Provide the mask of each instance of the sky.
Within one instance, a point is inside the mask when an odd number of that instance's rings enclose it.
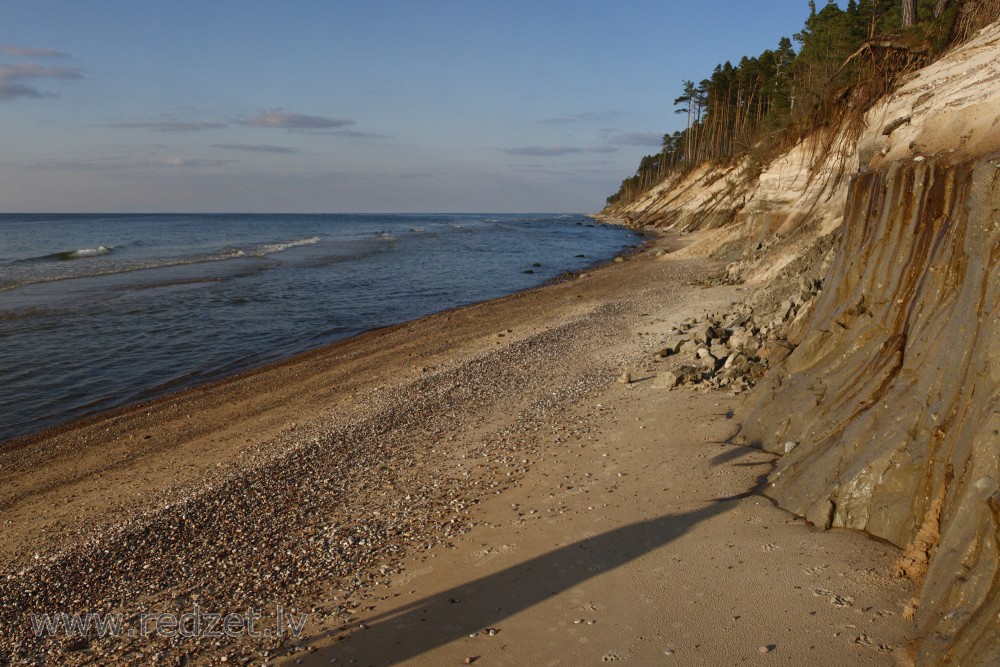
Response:
[[[494,0],[235,1],[0,0],[0,212],[596,212],[645,154],[657,153],[664,133],[683,128],[684,119],[673,110],[683,79],[706,79],[717,63],[759,53],[800,30],[808,12],[807,0],[630,1]]]

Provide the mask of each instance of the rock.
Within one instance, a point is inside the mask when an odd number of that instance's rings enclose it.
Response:
[[[688,343],[688,339],[680,337],[668,338],[665,345],[660,353],[664,356],[668,356],[679,353],[684,343]]]
[[[678,352],[682,353],[686,353],[695,354],[700,346],[696,341],[692,340],[686,340],[679,346]]]
[[[670,371],[660,373],[654,378],[653,383],[654,388],[672,388],[676,386],[681,382],[682,377],[680,374]]]
[[[709,322],[704,322],[693,327],[691,333],[695,341],[710,345],[712,341],[718,337],[715,327]]]
[[[761,361],[772,367],[783,362],[790,355],[792,350],[786,343],[776,340],[767,340],[761,347],[757,355]]]
[[[631,374],[628,372],[624,372],[620,377],[619,375],[618,382],[621,384],[631,384],[632,380]]]
[[[710,373],[714,373],[714,372],[718,366],[718,360],[714,357],[709,354],[705,356],[700,358],[698,363],[701,368]]]
[[[833,521],[836,511],[836,505],[831,499],[827,498],[811,508],[806,514],[805,518],[816,526],[824,530],[828,530],[832,527]]]
[[[790,453],[797,447],[799,443],[794,441],[789,441],[784,444],[784,453],[786,454]]]
[[[686,383],[695,383],[702,379],[702,373],[697,367],[686,365],[681,367],[678,371],[681,377],[681,382]]]
[[[754,335],[751,329],[744,327],[735,327],[728,341],[728,345],[731,350],[744,352],[750,356],[755,356],[760,346],[760,342]]]
[[[911,116],[905,116],[896,119],[888,123],[883,130],[882,134],[885,136],[889,136],[898,128],[911,122]]]
[[[780,304],[778,315],[783,322],[788,320],[795,314],[795,307],[792,301],[786,299]]]
[[[717,343],[711,346],[710,351],[711,355],[717,359],[724,359],[730,355],[730,349],[726,344]]]
[[[696,355],[698,359],[704,359],[712,356],[710,349],[703,345],[698,347],[696,351]]]
[[[743,353],[737,352],[727,358],[724,364],[724,368],[732,375],[736,375],[746,373],[750,368],[750,362],[747,356]]]

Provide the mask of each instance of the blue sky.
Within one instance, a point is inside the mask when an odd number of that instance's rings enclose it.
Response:
[[[682,2],[610,1],[473,1],[258,2],[253,0],[194,2],[4,0],[0,34],[0,212],[236,211],[247,212],[417,212],[422,211],[595,212],[644,155],[656,151],[663,133],[682,127],[672,105],[683,79],[705,79],[716,63],[758,53],[800,29],[808,11],[806,0]]]

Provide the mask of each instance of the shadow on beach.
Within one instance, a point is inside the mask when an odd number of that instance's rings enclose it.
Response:
[[[692,512],[668,515],[627,525],[590,538],[581,540],[497,572],[424,598],[388,612],[362,619],[367,629],[354,629],[347,639],[321,649],[304,660],[307,664],[330,664],[331,658],[354,659],[361,664],[392,664],[409,659],[473,633],[481,632],[520,612],[591,579],[616,569],[676,540],[697,524],[727,511],[737,500],[754,492],[716,499],[711,505]]]

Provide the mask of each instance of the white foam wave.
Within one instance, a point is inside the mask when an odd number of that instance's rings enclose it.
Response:
[[[318,236],[311,236],[306,238],[284,242],[265,244],[257,247],[252,253],[256,256],[262,256],[281,252],[296,247],[311,245],[317,243],[322,239]]]
[[[112,247],[102,245],[94,248],[86,248],[62,254],[67,258],[81,258],[92,257],[106,254],[112,252]]]

